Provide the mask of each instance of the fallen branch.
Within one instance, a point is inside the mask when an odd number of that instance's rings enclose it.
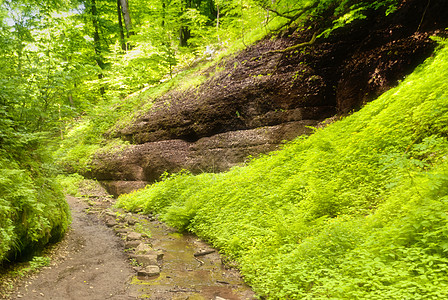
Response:
[[[283,53],[291,51],[307,46],[314,44],[316,40],[317,36],[317,32],[315,32],[312,37],[310,41],[298,44],[284,49],[276,50],[271,50],[266,53]]]
[[[204,263],[205,262],[201,260],[196,257],[193,258],[201,264],[198,266],[202,266]]]
[[[215,250],[204,250],[206,251],[202,251],[195,253],[194,254],[195,257],[204,256],[215,252]]]
[[[313,9],[317,8],[320,3],[320,1],[315,1],[310,5],[306,6],[290,10],[291,11],[285,12],[280,12],[272,7],[271,7],[267,5],[261,6],[265,9],[281,17],[288,19],[292,22],[296,20],[307,12],[308,12]]]
[[[282,13],[275,9],[267,5],[261,6],[265,9],[277,15],[277,16],[285,18],[289,20],[283,27],[285,26],[289,26],[303,15],[308,12],[318,7],[320,3],[321,2],[316,0],[310,5],[299,8],[293,9],[287,12]]]

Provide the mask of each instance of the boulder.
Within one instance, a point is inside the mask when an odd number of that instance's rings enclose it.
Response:
[[[136,187],[144,186],[143,182],[152,182],[158,179],[163,172],[177,172],[183,169],[187,169],[194,173],[209,172],[218,172],[226,170],[234,166],[244,163],[248,156],[269,152],[277,149],[282,142],[303,134],[309,134],[312,130],[308,127],[317,125],[317,120],[303,120],[284,123],[280,125],[261,127],[249,130],[232,131],[201,138],[195,142],[188,142],[180,139],[159,141],[129,146],[120,152],[107,153],[103,152],[99,153],[94,157],[91,175],[101,181],[109,192],[114,195],[118,195],[124,192],[112,187],[123,182],[138,183]]]

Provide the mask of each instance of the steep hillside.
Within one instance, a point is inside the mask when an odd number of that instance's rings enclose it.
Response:
[[[139,112],[127,123],[113,126],[107,133],[107,138],[125,141],[128,145],[97,152],[88,162],[88,167],[80,172],[87,176],[103,181],[112,193],[119,194],[158,180],[162,173],[187,169],[194,173],[223,171],[244,162],[249,155],[254,156],[274,150],[284,141],[311,132],[310,126],[316,126],[323,120],[336,114],[343,115],[359,107],[393,86],[433,52],[435,44],[429,37],[448,26],[448,22],[442,11],[448,11],[446,2],[432,2],[427,6],[427,1],[414,0],[401,2],[396,12],[386,15],[385,7],[365,9],[363,16],[342,27],[333,29],[327,38],[324,31],[334,19],[333,10],[324,11],[316,18],[309,20],[298,28],[291,28],[277,36],[265,39],[235,55],[221,60],[218,64],[201,71],[202,84],[182,90],[177,88],[159,96],[150,108]]]
[[[443,46],[434,57],[429,59],[398,85],[350,116],[318,130],[309,137],[301,137],[285,145],[282,150],[254,159],[246,167],[234,167],[229,172],[217,174],[204,173],[196,176],[183,173],[169,177],[140,191],[121,196],[117,205],[129,210],[157,214],[164,220],[182,230],[192,231],[207,240],[237,262],[248,282],[263,299],[444,299],[448,297],[448,96],[448,45],[446,40],[440,40]]]

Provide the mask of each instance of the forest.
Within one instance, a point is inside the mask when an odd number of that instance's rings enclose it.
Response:
[[[185,170],[166,172],[141,189],[120,195],[115,205],[128,211],[154,215],[179,231],[193,233],[209,243],[231,260],[260,299],[446,299],[448,293],[448,28],[444,25],[425,36],[434,50],[405,75],[369,96],[362,104],[307,128],[310,134],[302,135],[282,144],[276,151],[254,155],[224,172]],[[303,34],[301,42],[255,55],[254,60],[277,53],[287,60],[297,54],[309,59],[314,44],[331,45],[343,30],[375,16],[388,19],[408,5],[415,5],[420,8],[413,36],[420,39],[432,6],[446,8],[442,1],[361,0],[50,0],[0,0],[0,38],[3,46],[0,52],[0,259],[3,263],[29,259],[46,245],[59,241],[70,227],[70,213],[64,194],[75,193],[84,176],[100,180],[98,158],[111,156],[113,161],[138,141],[135,135],[127,139],[124,129],[142,123],[150,109],[170,109],[171,103],[161,106],[156,102],[175,90],[184,95],[198,95],[202,85],[223,82],[228,70],[238,70],[239,66],[226,63],[258,43]],[[246,116],[239,108],[231,117],[240,120]],[[392,57],[402,50],[398,46],[384,54]],[[262,80],[270,74],[251,74],[252,79]],[[159,127],[178,139],[183,136],[163,127]],[[302,75],[295,71],[291,83],[300,80]],[[309,85],[322,79],[312,74]],[[333,96],[336,87],[326,87]],[[368,83],[382,80],[379,75]]]

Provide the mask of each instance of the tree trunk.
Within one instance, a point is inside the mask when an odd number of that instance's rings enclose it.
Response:
[[[94,30],[94,44],[95,58],[97,65],[102,69],[100,70],[104,70],[105,66],[102,57],[100,40],[99,29],[98,18],[98,14],[96,4],[96,0],[91,0],[91,11],[92,19]],[[105,87],[101,87],[100,91],[102,95],[105,93],[104,88]],[[101,71],[98,75],[98,78],[101,79],[103,78],[103,75]]]
[[[216,24],[217,38],[219,44],[220,41],[219,28],[220,22],[219,24],[220,20],[220,11],[219,4],[217,4],[216,7],[217,7],[216,14]]]
[[[162,0],[162,19],[161,26],[164,27],[165,27],[166,11],[166,5],[165,0]]]
[[[181,47],[185,47],[188,46],[188,41],[191,37],[191,32],[187,25],[181,25],[180,30],[180,37],[179,35],[180,41],[180,45]],[[183,2],[182,0],[181,13],[182,14],[188,9],[192,7],[192,5],[191,0],[184,0]]]
[[[191,37],[191,33],[189,28],[186,26],[181,26],[180,31],[180,45],[181,47],[185,47],[188,46],[188,41]]]
[[[121,47],[123,51],[126,51],[126,45],[125,41],[124,30],[122,20],[121,4],[120,0],[117,0],[117,12],[118,22],[120,34],[120,41]]]
[[[127,33],[127,35],[128,39],[130,35],[133,35],[131,19],[129,10],[128,1],[126,0],[120,0],[123,17],[124,20]]]

